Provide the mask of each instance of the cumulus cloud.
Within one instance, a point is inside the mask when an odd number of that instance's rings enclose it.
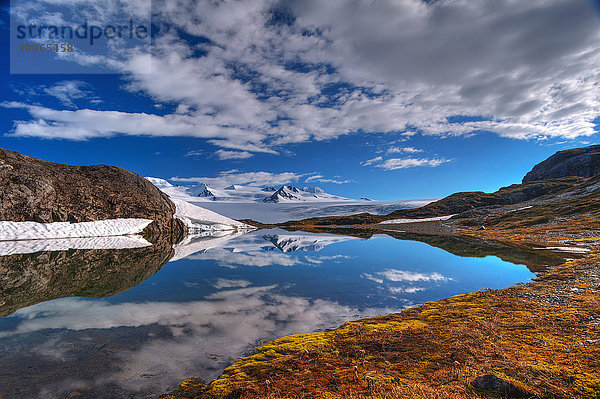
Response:
[[[128,78],[127,90],[151,96],[155,102],[181,104],[176,112],[164,115],[91,110],[66,111],[23,105],[32,119],[16,122],[13,135],[75,139],[110,136],[114,134],[199,137],[228,150],[278,153],[280,147],[290,143],[327,140],[355,132],[404,132],[443,136],[470,134],[489,130],[507,138],[528,139],[555,137],[573,138],[593,135],[599,100],[600,31],[596,15],[587,0],[473,1],[439,0],[431,3],[420,0],[343,1],[329,2],[314,0],[295,2],[270,0],[226,1],[216,2],[183,0],[158,2],[153,8],[161,11],[155,22],[161,26],[161,33],[153,42],[152,75],[142,73],[151,55],[138,52],[120,66]],[[416,161],[389,161],[389,170]],[[187,41],[180,32],[199,39]]]
[[[303,264],[302,260],[294,256],[279,252],[265,252],[256,250],[252,251],[237,252],[233,252],[228,249],[222,248],[215,248],[204,253],[193,255],[188,258],[192,260],[209,260],[216,261],[220,266],[229,268],[246,267],[256,267],[279,266],[289,267]]]
[[[436,285],[453,281],[453,279],[436,272],[430,273],[422,273],[410,271],[394,269],[388,269],[381,272],[377,272],[372,274],[364,273],[360,277],[374,282],[380,284],[392,294],[412,294],[424,291],[428,289],[424,284]],[[414,285],[418,283],[420,285]]]

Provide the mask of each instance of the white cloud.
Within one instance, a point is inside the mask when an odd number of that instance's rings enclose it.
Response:
[[[355,181],[353,180],[344,180],[337,178],[325,178],[324,176],[320,175],[313,175],[306,178],[305,181],[307,183],[313,182],[337,184],[345,184],[352,183]],[[340,176],[335,176],[338,177]]]
[[[61,101],[66,106],[73,108],[76,107],[72,100],[79,99],[83,99],[85,98],[89,100],[92,95],[89,89],[90,87],[87,83],[76,80],[72,80],[68,81],[62,81],[50,87],[42,89],[45,93],[54,97]],[[95,99],[92,100],[96,103],[101,100]]]
[[[380,156],[374,158],[361,163],[362,166],[370,166],[370,165],[387,170],[393,170],[417,167],[436,167],[451,160],[442,158],[416,158],[412,157],[400,158],[392,158],[385,160]]]
[[[296,257],[280,252],[270,252],[256,251],[233,252],[227,249],[221,248],[215,248],[203,253],[190,256],[188,259],[195,260],[212,260],[217,262],[220,266],[230,268],[236,268],[240,266],[249,267],[283,266],[286,267],[296,266],[304,263]]]
[[[376,166],[387,170],[394,170],[408,168],[425,166],[432,167],[436,167],[446,162],[449,162],[449,160],[440,158],[392,158],[387,160]]]
[[[381,156],[376,156],[378,157],[375,157],[366,161],[362,162],[361,163],[362,166],[369,166],[380,162],[384,160],[383,159]]]
[[[127,89],[147,95],[156,102],[181,104],[180,112],[166,115],[87,110],[69,112],[22,105],[30,114],[32,120],[16,122],[14,135],[51,138],[84,139],[114,135],[187,136],[203,138],[220,147],[243,152],[279,152],[279,147],[289,143],[328,140],[357,131],[372,132],[416,132],[441,136],[464,135],[483,130],[518,139],[553,137],[573,138],[593,135],[600,102],[600,70],[600,32],[596,15],[587,0],[473,1],[440,0],[428,3],[421,0],[383,0],[278,2],[274,0],[220,1],[159,1],[153,8],[161,10],[156,23],[166,22],[165,32],[153,42],[152,75],[143,74],[150,55],[136,52],[121,66],[129,81]],[[286,7],[293,18],[289,24],[272,23],[272,7]],[[200,45],[183,41],[175,28],[211,40]],[[416,161],[389,161],[390,168]],[[460,116],[481,117],[468,120]]]
[[[258,187],[270,185],[275,186],[282,185],[297,181],[307,175],[290,172],[274,173],[261,171],[257,172],[241,172],[235,170],[224,171],[220,172],[219,176],[215,177],[190,177],[186,178],[180,177],[172,177],[171,180],[183,183],[204,183],[216,188],[223,188],[234,184],[254,186]]]
[[[317,182],[323,183],[340,184],[346,184],[353,183],[356,181],[352,180],[342,180],[326,178],[321,178],[314,180]]]
[[[310,176],[305,179],[305,182],[308,183],[314,180],[317,180],[322,178],[325,176],[319,175],[312,175],[314,176]]]
[[[252,157],[253,155],[252,153],[245,151],[233,151],[221,150],[217,150],[216,153],[215,153],[220,160],[242,159],[247,159]]]
[[[423,152],[423,150],[412,147],[389,147],[387,151],[388,154],[397,153],[418,153]]]

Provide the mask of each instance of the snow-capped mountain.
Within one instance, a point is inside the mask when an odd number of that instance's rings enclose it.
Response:
[[[348,198],[341,197],[326,193],[325,191],[318,187],[305,187],[301,189],[290,185],[286,185],[281,187],[270,196],[263,199],[263,202],[271,202],[275,203],[284,202],[326,202],[349,201]]]
[[[158,178],[147,178],[161,190],[172,198],[179,199],[196,204],[204,208],[236,220],[251,219],[263,223],[280,223],[292,220],[299,220],[312,217],[325,216],[343,216],[366,212],[381,215],[388,214],[396,210],[423,206],[437,199],[423,199],[399,201],[377,201],[366,198],[350,199],[330,194],[317,187],[305,187],[301,189],[288,185],[278,188],[272,186],[264,187],[237,184],[224,188],[214,188],[209,185],[200,183],[194,186],[179,186]]]
[[[318,187],[304,187],[301,189],[294,186],[288,185],[283,186],[278,189],[272,186],[262,187],[235,184],[224,188],[215,188],[203,183],[191,186],[182,186],[174,185],[163,179],[148,177],[146,178],[167,194],[172,197],[194,202],[214,201],[219,202],[242,202],[246,203],[251,202],[280,203],[279,202],[291,203],[296,202],[300,203],[305,202],[329,202],[352,201],[363,201],[361,200],[354,200],[326,193],[325,191]]]
[[[201,184],[188,188],[186,190],[189,194],[195,197],[199,197],[208,198],[212,200],[216,200],[216,196],[212,189],[211,189],[205,184],[201,183]]]

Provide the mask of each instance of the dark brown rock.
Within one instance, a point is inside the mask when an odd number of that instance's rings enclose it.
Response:
[[[580,177],[592,177],[600,174],[600,144],[587,147],[579,148],[562,151],[556,153],[544,161],[534,166],[532,170],[523,178],[523,183],[575,176]]]
[[[498,395],[502,398],[531,398],[533,397],[511,383],[494,375],[484,375],[476,378],[471,384],[472,387],[478,390],[490,392]]]
[[[0,149],[0,220],[7,221],[62,222],[68,221],[73,222],[95,221],[114,218],[144,218],[154,220],[143,232],[148,234],[167,233],[179,238],[186,232],[182,223],[174,218],[175,206],[169,198],[151,183],[137,174],[118,167],[105,165],[83,166],[73,166],[53,163],[30,157],[8,150]]]

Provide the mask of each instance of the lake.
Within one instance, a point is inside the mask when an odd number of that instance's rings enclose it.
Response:
[[[173,389],[184,379],[194,376],[209,380],[217,376],[237,358],[268,340],[290,334],[305,333],[336,327],[347,321],[393,312],[428,301],[488,288],[496,289],[527,281],[536,276],[519,260],[505,261],[485,253],[499,254],[498,245],[437,239],[429,244],[413,239],[399,239],[384,235],[375,235],[368,239],[337,235],[291,232],[275,229],[215,237],[190,237],[174,249],[166,244],[124,249],[77,249],[19,254],[0,257],[1,284],[0,317],[0,398],[147,398]],[[505,250],[514,255],[515,249]]]

